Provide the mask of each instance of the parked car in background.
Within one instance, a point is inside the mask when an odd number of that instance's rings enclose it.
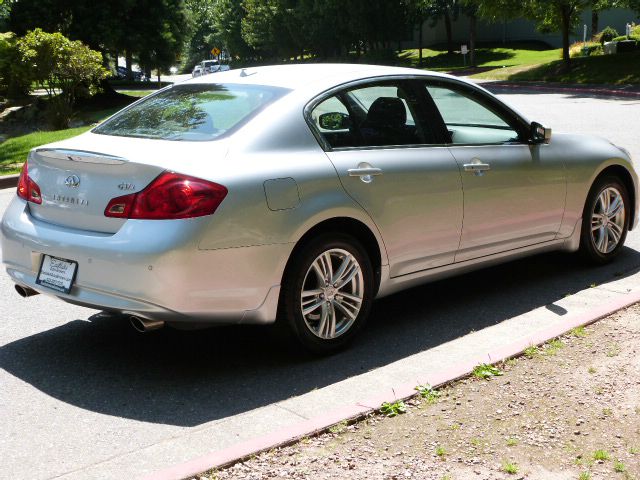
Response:
[[[116,67],[116,74],[119,79],[126,79],[127,77],[127,71],[126,67],[121,66],[117,66],[119,67]],[[132,79],[135,81],[142,81],[144,76],[142,72],[137,70],[132,70],[131,75],[132,73]]]
[[[621,252],[627,234],[638,222],[638,174],[627,151],[599,137],[559,134],[525,117],[479,86],[445,74],[382,66],[314,64],[250,68],[202,76],[151,94],[80,136],[32,149],[21,173],[17,192],[2,220],[2,261],[21,296],[45,293],[74,304],[125,314],[141,332],[168,325],[189,328],[225,323],[284,323],[304,347],[315,352],[330,352],[345,346],[363,328],[374,299],[429,281],[540,252],[556,250],[581,253],[595,265],[611,261]]]
[[[230,68],[228,64],[222,64],[217,60],[206,60],[202,61],[200,65],[202,69],[202,74],[207,74],[228,71]]]
[[[192,72],[192,77],[198,77],[202,75],[203,73],[202,67],[199,63],[197,66],[196,64]]]

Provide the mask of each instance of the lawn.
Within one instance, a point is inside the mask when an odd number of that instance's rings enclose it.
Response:
[[[92,126],[85,126],[65,130],[37,132],[9,139],[4,142],[0,151],[0,175],[5,175],[15,173],[19,173],[22,163],[26,160],[28,153],[32,148],[45,144],[66,139],[80,134],[90,129]]]
[[[516,81],[540,81],[585,84],[611,84],[615,85],[634,84],[640,84],[640,52],[612,55],[605,55],[572,59],[572,70],[566,73],[562,68],[562,61],[558,60],[533,67],[525,67],[521,66],[502,69],[501,71],[493,71],[481,73],[472,77],[477,78]]]
[[[561,55],[561,49],[550,49],[546,44],[537,42],[514,42],[506,46],[502,44],[479,44],[476,50],[478,68],[483,69],[497,68],[501,69],[507,67],[544,64],[559,59]],[[446,45],[437,45],[423,50],[423,61],[422,68],[437,71],[453,71],[465,68],[462,53],[447,54]],[[401,60],[407,62],[414,67],[418,67],[419,49],[409,49],[403,51],[400,55]],[[467,64],[469,61],[469,55],[467,55]]]
[[[120,93],[130,96],[137,97],[144,97],[150,94],[155,92],[157,90],[136,90],[118,89],[117,92]]]
[[[121,109],[122,105],[110,108],[98,107],[85,107],[76,113],[76,118],[88,125],[75,128],[53,131],[39,131],[7,139],[6,141],[1,144],[0,153],[0,175],[19,173],[23,162],[26,160],[28,153],[32,148],[45,144],[66,139],[80,134],[92,128],[93,124],[97,123],[109,117]],[[137,99],[132,97],[141,97],[154,91],[152,90],[144,91],[122,91],[127,95],[131,96],[134,101]]]

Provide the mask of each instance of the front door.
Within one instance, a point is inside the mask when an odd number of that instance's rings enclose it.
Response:
[[[437,85],[428,85],[427,89],[438,109],[451,137],[450,149],[461,171],[464,195],[464,220],[460,248],[454,260],[458,262],[537,244],[555,239],[561,223],[564,210],[566,189],[564,169],[561,161],[547,158],[545,145],[530,145],[516,118],[512,118],[497,104],[492,106],[490,98],[479,97],[461,87],[449,86],[441,83]]]

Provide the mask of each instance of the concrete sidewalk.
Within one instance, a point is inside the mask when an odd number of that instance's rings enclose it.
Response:
[[[126,456],[112,459],[96,468],[63,478],[98,478],[106,473],[125,472],[132,474],[148,469],[145,480],[179,480],[210,468],[227,464],[232,461],[312,433],[344,419],[361,416],[379,407],[380,403],[412,395],[414,385],[425,384],[438,385],[466,374],[477,364],[483,362],[491,363],[513,355],[531,345],[541,343],[579,325],[592,322],[616,310],[640,300],[640,271],[616,281],[586,289],[555,302],[517,316],[492,326],[376,369],[294,398],[225,419]],[[152,467],[163,464],[169,467],[158,471]]]

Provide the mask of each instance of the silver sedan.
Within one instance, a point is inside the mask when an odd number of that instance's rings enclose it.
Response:
[[[482,88],[450,76],[416,70],[362,65],[290,65],[227,71],[174,85],[138,101],[81,136],[32,150],[20,177],[17,193],[2,220],[2,261],[23,297],[43,292],[71,303],[126,314],[137,329],[148,330],[170,325],[181,329],[223,323],[283,323],[304,347],[315,352],[331,352],[345,345],[362,329],[374,299],[424,282],[527,255],[550,250],[579,251],[594,264],[611,261],[621,250],[627,233],[638,221],[638,177],[627,151],[603,139],[566,134],[559,135],[519,114]]]

